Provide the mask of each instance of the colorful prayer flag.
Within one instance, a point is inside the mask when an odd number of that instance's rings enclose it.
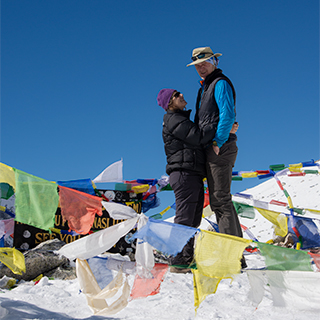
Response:
[[[150,218],[145,226],[140,230],[133,235],[132,239],[141,239],[147,242],[155,248],[160,251],[167,254],[175,255],[181,251],[190,238],[192,238],[198,230],[198,229],[178,224],[172,223],[166,221],[162,221],[156,220]]]
[[[196,241],[195,254],[195,259],[198,271],[205,276],[213,278],[232,278],[234,275],[239,273],[241,268],[240,260],[245,249],[252,241],[238,237],[204,230],[202,230]]]
[[[19,251],[14,248],[13,248],[4,247],[0,248],[0,261],[4,264],[14,273],[20,275],[24,272],[26,272],[25,259],[23,254]]]
[[[312,271],[311,265],[311,261],[310,257],[307,252],[304,251],[281,247],[259,242],[256,242],[262,255],[264,256],[266,265],[269,270],[285,270],[308,271]]]
[[[19,222],[33,226],[44,230],[48,230],[54,227],[54,220],[59,201],[59,198],[57,190],[57,184],[34,176],[14,168],[15,172],[16,184],[15,213],[16,215],[15,220]]]
[[[203,302],[208,295],[213,294],[215,293],[219,284],[222,279],[223,278],[214,278],[208,277],[202,274],[197,270],[196,269],[192,269],[193,276],[194,290],[194,299],[195,313],[197,313],[197,310],[202,302]]]
[[[142,278],[137,274],[135,277],[134,283],[131,292],[130,297],[132,300],[142,298],[144,298],[148,296],[158,294],[160,291],[160,286],[166,273],[168,269],[168,265],[166,264],[156,263],[154,267],[151,271],[151,272],[153,276],[152,278]]]
[[[123,161],[121,158],[121,160],[114,163],[109,166],[94,179],[93,180],[94,183],[115,182],[122,182],[123,180],[123,171],[122,173],[123,167]]]
[[[13,187],[14,190],[16,186],[15,177],[15,173],[13,168],[6,165],[2,163],[0,163],[0,182],[2,183],[6,183]]]
[[[70,229],[80,234],[86,235],[90,230],[93,224],[94,220],[96,214],[102,217],[102,210],[101,199],[98,197],[72,189],[61,186],[60,185],[59,190],[61,210],[61,214],[64,220],[68,221],[68,225]]]
[[[284,214],[256,207],[260,214],[272,223],[274,224],[275,230],[275,234],[283,237],[287,235],[288,231],[287,217]]]

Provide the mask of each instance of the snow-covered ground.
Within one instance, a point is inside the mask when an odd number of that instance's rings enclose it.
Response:
[[[215,294],[209,295],[201,304],[195,317],[194,305],[193,278],[192,274],[175,274],[167,272],[161,285],[160,293],[146,298],[129,301],[128,306],[111,317],[94,316],[88,306],[85,295],[79,291],[80,287],[77,280],[49,280],[43,277],[37,285],[32,282],[22,282],[13,290],[1,289],[0,296],[0,318],[13,320],[30,319],[62,320],[67,319],[128,319],[132,320],[151,319],[196,319],[200,320],[217,319],[254,319],[265,320],[282,319],[311,320],[320,318],[320,304],[317,310],[314,306],[314,302],[301,298],[303,303],[296,304],[289,301],[286,308],[274,307],[271,290],[266,290],[261,303],[256,308],[248,297],[251,288],[247,270],[236,276],[235,281],[225,280],[221,281]],[[311,174],[301,177],[289,177],[285,175],[279,178],[290,196],[295,207],[320,210],[320,175]],[[233,200],[246,203],[252,204],[253,199],[268,202],[272,200],[286,202],[286,197],[273,178],[243,192],[252,196],[251,200],[235,196]],[[274,237],[272,225],[256,211],[256,215],[254,219],[241,218],[241,223],[250,229],[260,242],[266,242]],[[261,268],[264,264],[263,257],[255,253],[246,255],[248,270]],[[98,281],[109,279],[114,273],[101,265],[99,269],[99,273],[96,277]],[[313,286],[310,290],[310,297],[315,296],[319,297],[320,291],[320,286]],[[306,211],[305,217],[320,218],[319,215]],[[129,285],[133,285],[134,275],[128,275]]]

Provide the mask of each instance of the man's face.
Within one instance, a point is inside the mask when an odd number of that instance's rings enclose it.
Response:
[[[206,61],[200,63],[195,65],[195,67],[199,75],[202,79],[204,79],[215,70],[215,66],[212,64]]]

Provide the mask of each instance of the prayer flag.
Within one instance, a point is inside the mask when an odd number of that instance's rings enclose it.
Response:
[[[80,234],[86,235],[90,230],[93,224],[94,220],[96,214],[102,217],[102,211],[101,198],[72,189],[61,186],[60,185],[59,190],[61,210],[61,214],[64,220],[68,221],[68,225],[70,229]]]
[[[284,307],[291,311],[298,310],[301,312],[304,310],[315,312],[315,319],[319,311],[320,291],[319,289],[320,285],[320,272],[288,271],[261,270],[246,270],[251,287],[249,294],[249,298],[253,301],[256,307],[262,300],[264,296],[265,288],[269,288],[266,290],[271,293],[272,300],[275,307]]]
[[[233,204],[238,215],[241,217],[252,219],[256,218],[255,217],[255,215],[254,208],[251,206],[246,204],[233,201]]]
[[[132,208],[126,205],[118,203],[102,201],[102,204],[104,208],[105,208],[112,219],[117,220],[128,219],[132,218],[137,217],[137,215],[136,211]]]
[[[259,242],[256,242],[262,255],[264,256],[266,265],[269,270],[285,270],[308,271],[312,271],[311,265],[311,261],[310,257],[307,252],[304,251],[281,247]]]
[[[6,165],[2,163],[0,163],[0,182],[2,183],[6,183],[13,187],[15,190],[16,185],[15,178],[15,173],[13,168]]]
[[[89,235],[81,238],[73,242],[67,244],[60,249],[59,253],[65,256],[70,260],[73,260],[77,258],[82,259],[88,259],[109,250],[113,245],[117,243],[120,238],[126,235],[129,231],[133,229],[137,221],[138,217],[135,217],[122,222]]]
[[[58,186],[62,186],[80,191],[86,193],[93,195],[96,195],[94,188],[90,179],[82,179],[78,180],[62,181],[57,181]]]
[[[26,272],[25,259],[23,254],[19,251],[14,248],[2,247],[4,248],[0,248],[0,261],[8,267],[13,273],[17,274],[22,275],[23,272]]]
[[[59,198],[57,190],[57,184],[34,176],[21,171],[17,169],[13,169],[15,170],[16,185],[15,212],[16,215],[15,220],[19,222],[37,227],[44,230],[48,230],[54,227],[54,220],[59,201]]]
[[[78,259],[76,261],[76,271],[81,291],[85,294],[87,301],[89,307],[95,315],[105,315],[105,316],[114,314],[125,308],[127,305],[130,292],[130,287],[127,278],[124,279],[123,274],[120,270],[117,275],[105,288],[101,290],[97,282],[87,261]],[[116,296],[117,298],[114,302],[109,305],[106,299],[110,299]]]
[[[242,172],[241,175],[243,178],[252,178],[257,177],[258,173],[257,175],[257,172]]]
[[[0,237],[1,239],[4,235],[4,239],[8,238],[10,235],[14,233],[14,220],[13,218],[11,219],[0,220]]]
[[[142,239],[147,242],[151,245],[158,250],[162,252],[170,255],[174,255],[178,254],[189,240],[189,239],[193,237],[198,230],[198,229],[178,224],[172,223],[165,221],[161,221],[150,218],[145,226],[143,227],[133,235],[132,239]]]
[[[320,254],[317,254],[309,252],[308,254],[312,257],[314,263],[318,270],[319,272],[320,270]]]
[[[0,198],[8,200],[14,193],[14,190],[12,186],[7,183],[0,183]]]
[[[197,310],[202,302],[203,302],[208,295],[213,294],[215,293],[219,284],[222,279],[223,278],[214,278],[208,277],[202,274],[197,270],[196,269],[192,269],[193,276],[194,290],[194,299],[195,313],[197,313]]]
[[[123,167],[123,161],[121,158],[121,160],[114,163],[109,166],[102,172],[92,181],[95,183],[114,182],[122,182],[123,180],[123,171],[122,173]]]
[[[166,273],[168,269],[168,265],[166,264],[156,263],[154,267],[151,271],[151,272],[153,276],[152,278],[142,278],[137,274],[135,277],[134,283],[131,292],[130,296],[132,300],[146,297],[152,295],[158,294],[160,291],[160,286]]]
[[[284,214],[256,207],[260,214],[272,223],[274,224],[275,230],[275,234],[283,237],[287,235],[288,231],[287,217]]]
[[[195,259],[198,271],[205,276],[215,278],[231,278],[236,274],[240,272],[241,267],[240,260],[245,249],[252,241],[238,237],[204,230],[202,230],[196,242],[195,253]]]
[[[138,241],[136,244],[136,250],[135,254],[136,266],[137,274],[142,278],[152,278],[153,276],[151,272],[151,271],[154,267],[155,263],[154,259],[153,248],[150,244],[146,242],[142,242],[142,243]],[[142,213],[139,219],[137,229],[138,227],[138,231],[146,225],[149,219]]]
[[[295,238],[295,242],[301,241],[301,249],[307,249],[316,247],[320,247],[320,233],[318,228],[313,219],[304,217],[300,217],[292,215],[291,214],[290,219],[289,232],[293,234],[296,237],[295,231],[292,229],[295,228],[298,232],[299,236],[301,236],[301,239]]]

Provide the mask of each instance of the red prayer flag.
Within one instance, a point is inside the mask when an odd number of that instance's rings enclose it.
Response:
[[[62,218],[67,221],[70,229],[78,233],[83,235],[88,234],[93,224],[96,213],[100,216],[102,215],[102,209],[101,198],[69,188],[61,186],[59,186],[59,192]]]

